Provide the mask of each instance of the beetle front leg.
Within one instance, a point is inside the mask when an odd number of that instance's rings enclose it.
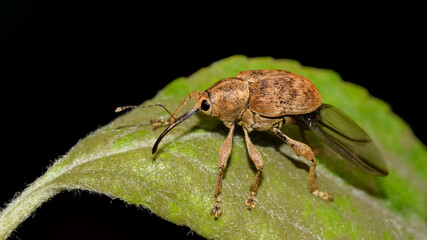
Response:
[[[217,178],[215,187],[215,191],[214,193],[216,198],[216,202],[212,210],[212,214],[214,214],[216,219],[217,219],[222,212],[221,209],[221,197],[220,193],[221,193],[222,180],[223,172],[225,168],[232,149],[232,139],[235,126],[233,122],[230,126],[230,129],[226,139],[225,140],[222,145],[219,152],[219,159],[218,164],[219,170]]]
[[[175,120],[177,116],[184,106],[188,103],[190,99],[197,99],[200,97],[201,93],[200,91],[195,90],[188,95],[178,107],[167,120],[161,119],[151,119],[151,124],[154,125],[163,125],[163,126],[172,124]]]
[[[246,201],[249,210],[255,207],[255,197],[258,187],[259,182],[261,178],[262,172],[264,165],[262,157],[258,150],[256,148],[251,141],[248,134],[248,130],[245,128],[243,128],[245,136],[245,141],[246,143],[249,156],[254,163],[256,168],[258,171],[252,184],[250,188],[251,193],[249,197]]]
[[[312,162],[312,163],[309,170],[309,183],[308,188],[310,192],[326,201],[332,201],[333,197],[329,194],[327,192],[323,192],[318,190],[318,185],[316,179],[316,162],[313,151],[312,150],[308,145],[301,142],[296,141],[288,137],[277,128],[273,128],[272,131],[287,143],[293,150],[296,154],[298,156],[303,156],[308,160]]]

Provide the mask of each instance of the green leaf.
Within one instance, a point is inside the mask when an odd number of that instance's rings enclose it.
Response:
[[[334,195],[334,201],[327,203],[308,192],[308,163],[294,154],[286,145],[273,135],[260,132],[251,133],[251,139],[264,157],[265,167],[257,195],[257,207],[248,211],[244,202],[249,195],[249,189],[256,172],[247,154],[241,127],[236,127],[231,157],[223,179],[222,198],[223,215],[217,220],[209,213],[215,202],[213,191],[218,170],[217,165],[218,151],[228,132],[219,120],[198,114],[185,121],[170,132],[163,140],[156,154],[151,154],[151,148],[163,129],[154,129],[149,124],[151,118],[167,118],[167,114],[162,108],[136,109],[125,114],[81,140],[63,157],[54,163],[43,176],[39,178],[3,209],[0,215],[0,239],[4,239],[41,204],[65,189],[82,189],[104,194],[146,208],[165,219],[179,225],[186,225],[199,234],[210,239],[419,239],[427,237],[427,187],[426,183],[427,155],[426,147],[414,137],[410,128],[398,117],[391,112],[388,104],[370,96],[366,90],[351,83],[343,82],[334,71],[305,67],[292,60],[277,60],[270,58],[247,58],[243,56],[235,56],[221,60],[198,71],[189,77],[175,79],[153,99],[143,104],[151,104],[160,102],[172,110],[193,90],[203,90],[222,78],[234,76],[240,71],[255,69],[284,69],[307,77],[317,86],[323,97],[324,102],[338,107],[360,124],[376,142],[385,158],[390,172],[389,176],[381,178],[371,176],[342,159],[317,140],[313,135],[309,135],[310,142],[321,149],[317,174],[320,189]],[[297,138],[298,134],[295,128],[289,127],[285,133]]]

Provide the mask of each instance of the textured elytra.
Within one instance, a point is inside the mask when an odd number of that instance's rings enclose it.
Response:
[[[288,115],[302,114],[311,112],[317,109],[322,102],[320,93],[314,85],[305,77],[287,71],[271,70],[258,70],[254,71],[246,71],[241,73],[236,77],[240,77],[250,82],[249,86],[250,90],[249,107],[252,111],[266,117],[278,117]]]

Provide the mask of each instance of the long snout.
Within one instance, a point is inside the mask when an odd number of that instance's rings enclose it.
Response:
[[[164,131],[159,137],[156,141],[152,149],[152,153],[154,154],[155,153],[160,142],[165,135],[173,128],[185,120],[193,115],[201,109],[197,108],[193,108],[178,119],[172,124],[167,128]]]

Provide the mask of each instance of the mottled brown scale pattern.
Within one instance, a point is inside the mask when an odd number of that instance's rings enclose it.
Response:
[[[309,80],[302,76],[285,71],[277,70],[257,70],[253,71],[244,71],[237,76],[248,81],[250,94],[248,105],[252,111],[266,117],[279,117],[289,115],[303,114],[311,112],[317,109],[321,104],[321,96],[317,89]]]
[[[266,78],[271,78],[283,76],[284,73],[293,74],[290,72],[282,70],[278,70],[266,69],[264,70],[253,70],[240,72],[240,73],[235,77],[244,79],[250,82],[254,82],[262,80]]]

